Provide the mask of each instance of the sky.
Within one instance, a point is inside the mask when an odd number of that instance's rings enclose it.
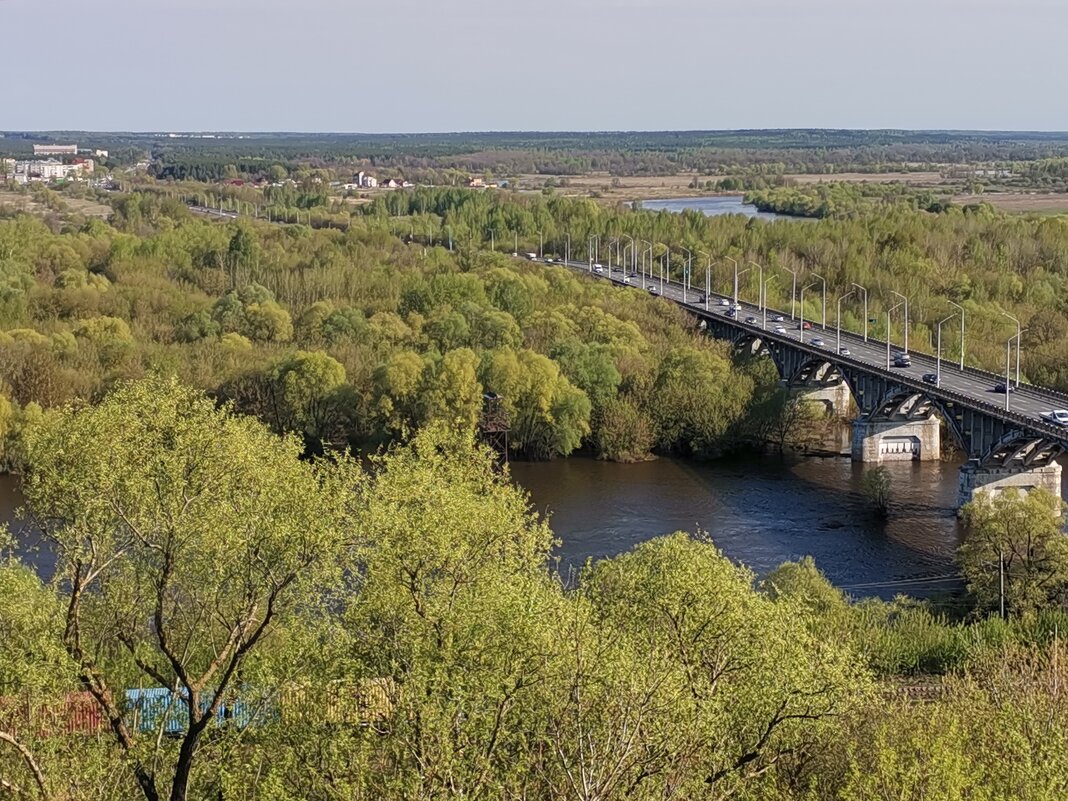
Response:
[[[1059,0],[462,0],[0,0],[0,130],[439,132],[501,130],[671,130],[804,127],[849,128],[1068,130],[1068,106],[1061,93],[1068,77],[1068,2]]]

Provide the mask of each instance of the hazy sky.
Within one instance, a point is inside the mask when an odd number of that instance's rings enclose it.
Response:
[[[0,0],[0,129],[181,130],[280,130],[386,132],[480,130],[639,130],[789,127],[941,128],[1068,130],[1068,106],[1062,94],[1068,77],[1068,2],[1057,0],[442,0]]]

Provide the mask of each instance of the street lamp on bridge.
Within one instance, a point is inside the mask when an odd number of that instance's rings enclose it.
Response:
[[[765,303],[763,307],[763,316],[762,329],[766,331],[767,315],[767,305],[766,301],[767,293],[767,287],[777,276],[773,274],[768,277],[763,283]]]
[[[827,285],[826,279],[820,275],[812,272],[812,276],[819,279],[822,283],[822,321],[821,326],[825,332],[827,326],[826,315]]]
[[[800,313],[799,336],[800,343],[804,343],[804,332],[805,328],[804,313],[804,294],[806,290],[814,286],[816,286],[813,282],[802,287],[800,293]]]
[[[960,314],[961,320],[960,343],[960,370],[964,371],[965,361],[965,311],[963,306],[952,301],[946,300],[950,305],[958,309]]]
[[[743,275],[751,270],[751,268],[746,268],[740,271],[738,269],[738,265],[736,261],[732,259],[730,259],[734,264],[734,290],[733,301],[735,306],[739,306],[739,276]]]
[[[711,290],[710,280],[711,278],[711,269],[712,259],[710,254],[702,250],[696,251],[700,255],[705,255],[707,260],[706,267],[705,294],[705,303],[704,303],[706,311],[709,309],[709,297]]]
[[[1010,411],[1010,403],[1012,386],[1010,382],[1011,349],[1013,340],[1017,340],[1017,360],[1019,359],[1019,341],[1022,335],[1023,329],[1018,329],[1018,333],[1014,335],[1007,340],[1006,353],[1006,360],[1005,383],[1004,389],[1005,391],[1005,410]],[[1019,370],[1017,361],[1017,372]],[[1018,377],[1016,384],[1018,387]]]
[[[957,316],[957,312],[955,312],[937,323],[936,350],[936,386],[940,386],[941,366],[941,329],[943,324],[953,319]]]
[[[868,341],[868,289],[854,282],[851,285],[862,291],[864,299],[864,311],[863,334],[864,343]]]
[[[909,313],[908,298],[902,294],[894,290],[890,290],[891,294],[901,298],[904,306],[904,327],[903,350],[904,354],[908,355],[909,351],[908,345],[909,327]]]
[[[758,283],[758,309],[762,309],[765,305],[765,302],[763,290],[764,288],[763,269],[762,265],[751,260],[747,263],[757,267],[759,272]]]
[[[851,291],[839,297],[837,301],[836,318],[836,353],[841,353],[841,309],[842,301],[855,294],[855,291],[851,290]]]
[[[797,296],[797,270],[788,267],[782,266],[783,269],[791,273],[792,277],[791,302],[791,310],[790,312],[791,320],[795,319],[795,308]]]
[[[892,307],[887,309],[886,313],[887,319],[886,344],[886,368],[889,370],[891,366],[891,313],[904,304],[899,303]]]
[[[1014,322],[1017,328],[1017,333],[1015,337],[1017,341],[1016,348],[1016,357],[1015,384],[1018,388],[1020,381],[1020,351],[1022,343],[1021,335],[1022,333],[1020,320],[1014,316],[1005,312],[1000,313]]]

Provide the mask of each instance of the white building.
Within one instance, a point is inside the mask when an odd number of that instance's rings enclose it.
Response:
[[[361,171],[356,175],[356,184],[361,188],[378,188],[378,182],[376,178]]]
[[[34,156],[45,156],[68,155],[76,156],[78,153],[78,148],[77,144],[64,145],[58,144],[33,144]]]
[[[13,177],[16,183],[22,184],[72,179],[78,181],[93,171],[95,166],[92,160],[84,159],[68,165],[53,159],[37,160],[18,161],[14,163]]]

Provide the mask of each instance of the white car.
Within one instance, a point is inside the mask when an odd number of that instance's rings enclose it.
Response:
[[[727,307],[731,305],[729,300],[726,298],[720,298],[719,303],[720,306]]]
[[[595,272],[600,273],[604,273],[604,268],[600,265],[595,265],[594,270]]]
[[[1058,409],[1042,414],[1043,418],[1052,423],[1064,427],[1068,427],[1068,410],[1062,409]]]
[[[783,335],[787,333],[786,328],[782,325],[776,325],[774,329],[774,333]]]
[[[784,322],[784,318],[780,315],[777,315],[772,318],[774,323],[782,323]]]

